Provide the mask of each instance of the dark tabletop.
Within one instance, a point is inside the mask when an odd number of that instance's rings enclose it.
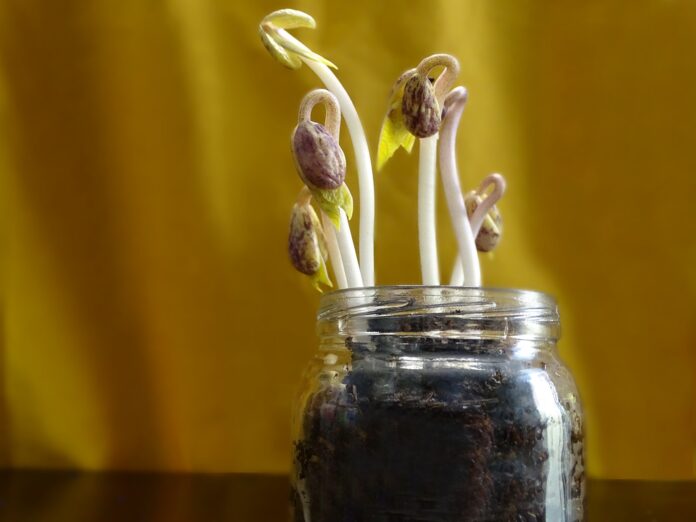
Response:
[[[83,473],[28,471],[0,471],[0,521],[35,522],[138,522],[283,522],[287,520],[288,479],[283,476],[237,475],[138,474],[132,473]],[[588,483],[587,522],[666,522],[696,522],[696,482],[594,481]]]

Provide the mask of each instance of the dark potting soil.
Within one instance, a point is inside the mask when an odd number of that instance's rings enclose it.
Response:
[[[353,355],[352,367],[341,383],[329,384],[311,397],[305,411],[302,440],[296,441],[295,462],[298,478],[293,496],[295,522],[383,522],[544,521],[548,454],[544,440],[545,422],[539,413],[528,381],[501,369],[503,365],[494,363],[490,345],[472,343],[469,347],[479,364],[448,369],[446,365],[411,371],[396,371],[383,364],[374,364],[375,339],[366,344],[348,342]],[[412,347],[422,359],[429,351],[440,354],[447,341],[422,339]],[[572,494],[582,495],[582,478],[579,474]],[[569,438],[580,437],[577,449],[582,453],[581,425]],[[390,346],[377,346],[380,357],[389,357]],[[309,521],[304,519],[303,494],[308,498]],[[394,348],[403,356],[404,346]]]

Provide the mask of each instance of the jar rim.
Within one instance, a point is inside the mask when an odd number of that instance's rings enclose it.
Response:
[[[462,338],[480,338],[484,335],[509,337],[520,339],[556,341],[560,334],[559,316],[555,298],[549,294],[533,290],[494,287],[436,286],[418,285],[387,285],[383,286],[344,289],[330,292],[322,296],[317,318],[319,335],[346,335],[358,332],[363,328],[365,319],[373,322],[379,319],[382,325],[387,323],[389,331],[371,333],[379,335],[398,333],[402,327],[412,329],[415,317],[435,317],[446,318],[447,336]],[[430,332],[419,332],[428,336],[443,336],[441,329],[435,328]]]
[[[320,312],[344,301],[352,299],[363,299],[367,297],[387,296],[392,295],[397,296],[409,291],[413,292],[418,291],[423,296],[435,296],[443,298],[474,297],[486,296],[504,298],[515,298],[519,300],[521,305],[528,304],[535,304],[555,308],[557,304],[554,296],[546,292],[531,289],[502,287],[475,287],[444,285],[380,285],[378,286],[349,288],[332,290],[323,294],[320,299]]]

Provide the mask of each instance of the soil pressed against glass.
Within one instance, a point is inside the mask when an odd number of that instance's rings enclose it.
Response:
[[[295,522],[305,522],[304,509],[312,522],[385,522],[546,521],[546,480],[549,456],[544,439],[545,422],[539,413],[528,381],[501,369],[505,365],[485,363],[491,348],[482,344],[475,360],[482,362],[469,369],[461,365],[449,370],[446,365],[414,371],[395,370],[374,362],[375,347],[348,341],[354,359],[351,370],[340,383],[328,384],[310,398],[303,420],[303,438],[295,443],[295,465],[298,475],[293,497]],[[441,352],[444,341],[423,339],[416,349],[420,352]],[[577,426],[578,433],[568,434],[581,458],[581,427]],[[573,487],[573,496],[582,495],[582,476]],[[390,347],[377,346],[381,357]],[[472,353],[478,352],[475,342],[471,347]]]

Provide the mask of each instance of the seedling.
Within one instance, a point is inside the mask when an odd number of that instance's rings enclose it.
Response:
[[[357,112],[348,94],[331,69],[338,68],[332,62],[310,49],[287,31],[292,29],[317,27],[314,19],[302,11],[283,9],[270,14],[261,21],[259,32],[264,45],[275,59],[288,68],[299,69],[304,62],[329,89],[310,92],[301,103],[299,121],[292,135],[292,147],[298,172],[311,199],[298,210],[307,213],[310,200],[320,208],[321,219],[309,220],[326,246],[338,288],[374,286],[374,187],[369,149]],[[414,68],[404,72],[394,84],[380,134],[377,158],[377,171],[381,169],[400,147],[410,153],[417,138],[419,142],[418,235],[422,281],[424,285],[440,285],[436,222],[436,190],[438,155],[442,180],[458,247],[458,255],[450,285],[481,286],[481,274],[477,251],[489,251],[497,245],[501,231],[501,220],[495,204],[504,193],[505,181],[498,173],[487,177],[477,191],[471,191],[465,197],[461,189],[456,161],[456,134],[467,97],[466,89],[461,87],[451,90],[460,68],[456,58],[447,54],[435,54],[424,59]],[[359,262],[353,243],[349,226],[353,205],[351,193],[345,182],[346,158],[339,144],[341,113],[345,119],[352,143],[358,173],[360,205]],[[312,107],[320,103],[327,107],[324,125],[311,120]],[[312,281],[325,283],[329,277],[320,273],[323,264],[312,262]],[[310,258],[317,260],[316,250],[312,246]],[[494,189],[489,196],[485,193],[491,185]],[[299,269],[297,259],[292,262]]]
[[[273,57],[288,68],[298,69],[304,62],[336,97],[344,115],[353,146],[358,175],[361,213],[360,220],[360,267],[365,285],[370,286],[374,285],[374,238],[375,206],[373,173],[368,144],[360,119],[353,103],[345,89],[330,68],[338,68],[328,60],[312,51],[286,31],[286,29],[305,28],[316,28],[316,23],[310,15],[293,9],[283,9],[269,14],[262,20],[259,30],[262,41]]]

